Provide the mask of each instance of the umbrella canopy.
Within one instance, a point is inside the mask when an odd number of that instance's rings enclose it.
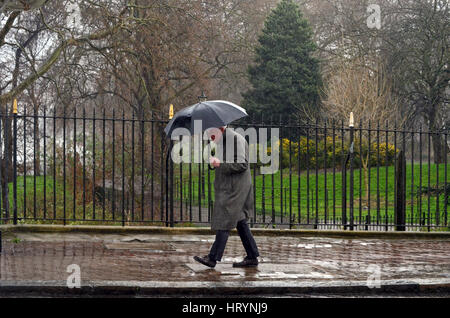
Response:
[[[166,135],[170,136],[175,128],[187,128],[193,135],[194,131],[194,121],[198,120],[202,120],[202,130],[214,127],[219,127],[227,125],[232,122],[248,115],[245,109],[233,103],[226,101],[217,100],[215,101],[209,101],[201,102],[185,108],[176,113],[164,129]]]

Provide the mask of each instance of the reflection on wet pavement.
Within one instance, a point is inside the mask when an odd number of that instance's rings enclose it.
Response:
[[[243,258],[244,251],[238,236],[230,237],[223,260],[212,270],[197,263],[191,258],[195,255],[206,255],[213,240],[213,236],[169,235],[116,235],[44,234],[19,234],[21,241],[17,243],[9,240],[3,242],[3,252],[0,257],[0,286],[2,281],[65,281],[68,275],[66,266],[77,263],[81,269],[81,281],[165,281],[169,282],[186,281],[218,282],[223,281],[263,281],[284,280],[292,282],[312,281],[316,282],[339,281],[366,281],[374,265],[379,267],[382,280],[403,279],[450,279],[450,240],[406,240],[354,239],[272,237],[256,236],[261,256],[258,268],[245,269],[232,267],[232,263]]]

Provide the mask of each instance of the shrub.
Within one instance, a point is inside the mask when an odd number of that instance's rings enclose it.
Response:
[[[315,168],[317,164],[320,169],[333,167],[333,163],[337,168],[341,167],[349,152],[349,142],[342,143],[342,140],[335,139],[333,148],[333,138],[328,136],[325,141],[322,137],[317,143],[317,151],[316,148],[316,143],[314,139],[308,139],[303,135],[296,141],[285,138],[281,140],[282,146],[282,151],[280,148],[280,160],[283,168],[291,166],[292,168],[297,169],[299,165],[301,170],[309,168]],[[358,168],[362,166],[362,163],[367,161],[370,151],[370,166],[380,165],[381,166],[393,164],[396,151],[394,145],[385,143],[378,143],[374,142],[369,145],[367,141],[363,140],[355,139],[354,150],[354,167]],[[378,151],[379,153],[379,162],[378,159]]]

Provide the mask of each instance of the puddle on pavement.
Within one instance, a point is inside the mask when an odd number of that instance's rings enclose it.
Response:
[[[122,242],[106,243],[104,244],[107,249],[111,249],[134,250],[145,250],[162,251],[160,252],[169,251],[175,251],[175,250],[170,244],[166,243],[157,242],[151,243],[146,242],[138,243],[134,243],[134,240],[133,242],[127,243]]]
[[[344,240],[327,238],[255,237],[261,254],[260,265],[256,268],[233,268],[231,263],[241,260],[245,252],[239,238],[235,235],[230,237],[223,260],[214,270],[193,262],[192,255],[206,255],[211,246],[214,236],[176,235],[97,235],[70,233],[65,234],[17,233],[17,237],[22,240],[15,244],[10,237],[3,243],[4,251],[0,256],[0,281],[11,280],[65,280],[67,276],[67,266],[74,263],[80,265],[83,279],[97,280],[176,281],[209,281],[302,280],[315,280],[319,281],[336,280],[342,281],[367,279],[369,265],[374,264],[381,267],[383,279],[435,278],[450,277],[450,241],[428,240]]]

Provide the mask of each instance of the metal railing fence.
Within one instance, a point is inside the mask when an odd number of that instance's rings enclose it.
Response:
[[[208,169],[207,163],[187,163],[175,164],[168,160],[169,141],[162,132],[167,121],[127,114],[123,111],[73,111],[69,113],[0,114],[0,181],[0,223],[111,224],[123,225],[132,224],[177,226],[184,225],[208,225],[214,206],[214,172]],[[305,124],[289,122],[263,122],[250,119],[232,125],[246,129],[253,128],[278,129],[281,137],[279,145],[280,168],[272,174],[260,174],[260,161],[251,164],[255,206],[251,219],[251,226],[295,228],[366,230],[447,230],[450,187],[448,165],[448,130],[430,131],[421,128],[413,130],[377,123],[360,124],[353,128],[337,122]],[[436,144],[443,148],[444,158],[436,158]]]

